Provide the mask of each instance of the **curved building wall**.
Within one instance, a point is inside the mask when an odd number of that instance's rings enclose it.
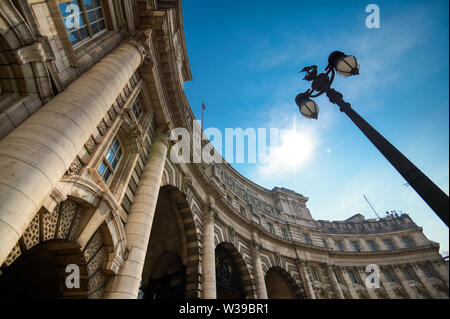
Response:
[[[90,23],[85,33],[68,33],[62,9],[67,1],[0,1],[0,226],[0,295],[21,297],[20,291],[11,292],[12,287],[26,285],[20,278],[21,271],[33,272],[37,260],[50,260],[61,268],[73,263],[79,266],[82,279],[79,288],[66,287],[64,275],[58,274],[58,285],[41,292],[37,277],[33,291],[39,296],[82,298],[138,298],[180,296],[187,298],[390,298],[448,298],[448,264],[439,253],[439,244],[429,240],[407,214],[372,220],[357,214],[344,221],[314,220],[307,206],[308,197],[285,188],[266,189],[245,178],[228,164],[172,163],[168,155],[172,144],[169,138],[170,129],[184,127],[192,134],[194,116],[184,93],[183,83],[192,79],[184,37],[181,1],[95,1],[97,22]],[[372,288],[365,282],[371,271],[367,265],[377,265],[379,284]],[[175,278],[178,283],[167,290],[160,288]],[[90,9],[82,6],[86,15]]]

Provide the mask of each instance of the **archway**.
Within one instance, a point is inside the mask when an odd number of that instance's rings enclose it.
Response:
[[[194,298],[198,297],[198,268],[199,260],[197,247],[198,243],[191,211],[184,194],[173,186],[167,185],[160,189],[143,271],[140,296],[144,299],[171,299]]]
[[[248,270],[245,262],[241,255],[231,243],[224,242],[216,246],[215,252],[216,262],[215,260],[216,274],[216,293],[217,299],[236,299],[253,298],[254,296],[253,288]]]
[[[88,281],[81,276],[86,277],[87,272],[86,268],[86,264],[81,253],[74,244],[69,241],[63,240],[52,240],[37,245],[22,254],[11,266],[6,268],[0,277],[0,299],[51,299],[62,298],[70,295],[71,298],[84,298],[88,297]],[[68,289],[65,284],[65,280],[68,273],[64,273],[68,264],[77,264],[80,268],[80,289]]]
[[[93,207],[77,198],[70,198],[57,205],[51,213],[42,207],[35,216],[19,241],[2,266],[0,278],[0,297],[11,298],[98,298],[102,296],[102,290],[106,281],[104,270],[106,263],[107,253],[101,229],[97,229],[83,249],[79,245],[75,239],[75,235],[81,230],[80,226],[83,215]],[[66,266],[72,264],[78,266],[80,276],[79,287],[67,287],[65,280],[72,271],[66,272]]]
[[[279,267],[272,267],[266,272],[265,281],[267,293],[269,299],[295,299],[300,297],[299,289],[293,278],[283,269]]]

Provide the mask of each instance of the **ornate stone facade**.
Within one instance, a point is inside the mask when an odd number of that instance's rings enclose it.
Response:
[[[408,215],[392,216],[376,220],[368,220],[358,214],[345,221],[315,221],[306,205],[308,198],[291,190],[280,188],[268,190],[246,179],[227,164],[173,164],[167,156],[171,146],[167,133],[174,127],[183,127],[192,132],[193,114],[183,90],[183,83],[192,79],[184,37],[181,2],[174,0],[98,0],[77,2],[85,23],[67,28],[67,0],[6,0],[0,3],[0,295],[9,297],[92,298],[159,298],[172,297],[197,298],[448,298],[448,266],[439,253],[439,244],[430,241]],[[81,278],[79,288],[67,288],[64,268],[71,264],[79,265]],[[376,264],[380,269],[380,285],[375,289],[365,285],[368,264]],[[29,295],[24,295],[22,285],[30,285]],[[46,265],[47,273],[39,271],[39,264]]]

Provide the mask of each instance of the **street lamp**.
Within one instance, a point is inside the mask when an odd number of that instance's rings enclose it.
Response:
[[[302,69],[300,72],[306,72],[304,80],[312,82],[311,87],[307,91],[296,96],[295,101],[299,108],[300,113],[307,118],[312,119],[318,119],[319,107],[311,98],[317,97],[325,93],[331,103],[339,106],[341,112],[345,113],[366,136],[373,144],[404,178],[408,183],[422,198],[447,226],[449,221],[449,197],[420,170],[397,149],[355,111],[348,102],[344,101],[342,94],[331,87],[336,73],[343,77],[347,77],[359,74],[359,66],[356,57],[344,53],[339,51],[334,51],[329,56],[328,61],[328,65],[323,73],[318,74],[316,65],[308,66]]]

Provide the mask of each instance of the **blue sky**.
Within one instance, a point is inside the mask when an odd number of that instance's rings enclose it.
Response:
[[[393,210],[407,212],[424,231],[429,238],[441,244],[441,251],[449,249],[449,230],[411,187],[404,186],[405,181],[350,120],[324,97],[317,98],[320,111],[318,120],[308,120],[301,116],[294,102],[296,94],[305,91],[309,85],[298,72],[304,66],[315,64],[322,70],[326,65],[329,52],[340,50],[358,57],[361,75],[349,78],[337,77],[333,85],[358,112],[448,194],[449,190],[449,32],[448,1],[381,1],[371,2],[343,0],[337,1],[258,1],[184,0],[183,5],[184,26],[189,57],[194,80],[185,83],[185,91],[196,118],[201,119],[201,101],[206,103],[205,127],[215,127],[224,132],[226,128],[277,128],[282,131],[295,128],[296,140],[280,138],[285,148],[291,149],[287,156],[298,159],[295,163],[281,164],[271,170],[262,164],[232,164],[240,173],[266,188],[281,186],[292,189],[310,198],[308,204],[314,219],[343,220],[359,212],[369,218],[376,217],[362,196],[365,194],[380,215]],[[366,5],[376,3],[380,9],[380,29],[369,29],[365,27]]]

